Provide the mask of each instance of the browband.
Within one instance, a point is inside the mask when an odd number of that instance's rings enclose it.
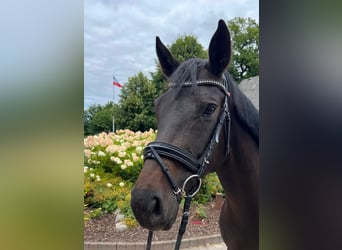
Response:
[[[222,90],[226,95],[230,96],[230,93],[222,83],[218,81],[210,80],[198,80],[195,82],[187,81],[181,84],[177,83],[174,83],[170,82],[168,86],[169,88],[173,88],[179,86],[185,87],[189,87],[193,85],[193,84],[197,84],[199,86],[215,86]],[[224,78],[225,80],[225,75]]]

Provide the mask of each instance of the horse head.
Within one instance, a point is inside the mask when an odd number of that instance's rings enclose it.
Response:
[[[220,20],[216,31],[211,39],[209,47],[209,60],[190,59],[182,63],[178,62],[157,36],[156,41],[156,51],[162,71],[169,81],[169,89],[154,101],[154,107],[158,125],[158,130],[155,142],[146,148],[144,165],[132,191],[131,207],[138,222],[144,227],[150,230],[167,230],[172,226],[176,218],[179,206],[179,198],[180,192],[196,192],[199,187],[199,178],[209,172],[215,171],[216,166],[222,165],[226,151],[227,139],[223,130],[218,129],[220,121],[227,110],[224,110],[228,95],[223,74],[229,63],[231,56],[231,41],[229,32],[224,21]],[[216,145],[210,150],[211,160],[205,158],[208,151],[208,147],[214,140]],[[205,166],[205,171],[200,174],[196,173],[197,169],[201,167],[201,161]],[[195,173],[196,178],[188,178]],[[180,160],[176,157],[185,158]],[[223,127],[227,126],[223,122]]]

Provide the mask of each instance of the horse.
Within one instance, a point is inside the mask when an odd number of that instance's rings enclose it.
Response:
[[[157,135],[155,141],[147,145],[144,152],[144,163],[140,174],[131,191],[131,205],[134,215],[141,226],[152,231],[170,229],[175,221],[179,207],[179,203],[182,197],[191,198],[199,189],[202,177],[209,173],[216,172],[224,190],[225,198],[220,212],[219,225],[222,238],[228,250],[253,249],[258,249],[259,241],[259,196],[258,192],[259,180],[259,113],[250,100],[244,95],[231,75],[226,71],[231,58],[231,38],[227,26],[223,20],[219,20],[217,28],[210,41],[207,60],[192,58],[180,64],[157,36],[156,41],[156,51],[161,69],[168,81],[169,86],[165,93],[158,97],[154,102],[154,108],[157,120]]]

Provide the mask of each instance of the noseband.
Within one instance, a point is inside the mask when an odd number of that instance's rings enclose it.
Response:
[[[225,129],[226,147],[225,156],[227,157],[229,151],[230,129],[230,115],[228,103],[228,97],[230,97],[229,86],[228,82],[225,76],[223,74],[223,83],[211,80],[201,80],[194,82],[185,82],[179,87],[189,87],[196,83],[199,86],[215,86],[224,92],[224,101],[218,122],[210,140],[209,143],[199,159],[197,159],[189,152],[179,147],[163,142],[152,142],[147,145],[144,150],[144,160],[149,159],[153,159],[157,161],[170,184],[172,191],[175,195],[179,203],[182,196],[186,199],[185,200],[182,219],[176,242],[175,250],[179,250],[182,237],[185,231],[188,220],[191,200],[194,195],[199,191],[201,184],[201,179],[204,175],[206,167],[210,162],[215,144],[219,143],[219,137],[223,124],[227,122]],[[167,158],[178,162],[192,173],[184,182],[181,189],[176,183],[167,166],[163,161],[161,157]],[[194,189],[187,188],[188,182],[193,179],[197,180],[198,186]],[[151,247],[153,232],[149,230],[147,245],[146,249],[149,250]],[[180,84],[173,83],[169,83],[170,88],[178,86]]]

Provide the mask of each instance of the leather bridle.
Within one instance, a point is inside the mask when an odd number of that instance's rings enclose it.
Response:
[[[224,123],[226,122],[225,130],[226,146],[225,156],[227,157],[229,151],[230,129],[230,115],[228,101],[229,96],[230,98],[229,84],[225,76],[223,74],[223,83],[211,80],[199,80],[195,82],[186,82],[178,86],[180,84],[170,83],[168,88],[179,87],[189,87],[196,83],[199,86],[215,86],[224,92],[224,101],[218,121],[209,143],[199,159],[197,159],[189,152],[179,147],[168,143],[155,141],[148,144],[144,150],[144,160],[151,159],[155,160],[160,166],[163,172],[166,176],[170,184],[172,191],[175,195],[179,203],[182,196],[185,198],[182,220],[177,239],[175,250],[178,250],[180,246],[182,237],[185,231],[188,220],[191,200],[194,195],[199,191],[201,184],[201,179],[205,173],[206,166],[210,164],[211,159],[214,147],[219,141],[219,136]],[[184,182],[181,189],[176,183],[169,170],[167,165],[163,161],[161,157],[164,157],[178,162],[192,173]],[[149,250],[151,246],[153,232],[149,230],[147,245],[146,249]],[[193,179],[197,180],[197,187],[190,189],[187,186],[190,180]]]

